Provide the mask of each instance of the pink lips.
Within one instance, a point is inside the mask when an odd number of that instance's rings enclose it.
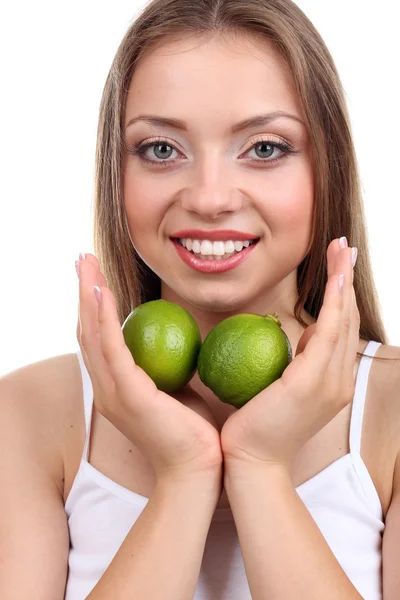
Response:
[[[256,247],[257,242],[251,245],[227,259],[221,260],[203,260],[198,258],[192,253],[182,246],[178,240],[174,239],[172,241],[179,255],[186,264],[198,271],[206,273],[222,273],[233,269],[243,262],[254,248]],[[248,240],[258,239],[251,235],[247,237],[237,238],[238,231],[233,233],[236,235],[229,238]],[[207,239],[212,239],[210,235],[208,235]],[[187,237],[189,237],[187,234],[189,230],[185,231]],[[221,241],[221,237],[215,238]],[[178,237],[183,238],[184,236],[179,235]],[[232,234],[233,232],[228,232],[228,234]],[[193,230],[191,230],[192,236],[193,234]],[[221,235],[221,232],[217,234]]]

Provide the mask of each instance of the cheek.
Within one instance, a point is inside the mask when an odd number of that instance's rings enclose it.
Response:
[[[287,183],[286,206],[288,221],[288,227],[295,231],[303,231],[307,240],[311,233],[314,202],[314,187],[313,174],[308,164],[307,165],[296,174]]]
[[[131,238],[135,245],[140,245],[144,237],[148,237],[157,232],[161,221],[165,212],[165,192],[161,198],[160,190],[160,186],[155,184],[153,179],[149,177],[138,177],[132,170],[128,170],[124,178],[123,190],[124,204]]]
[[[266,217],[269,227],[277,233],[280,231],[290,234],[302,231],[307,235],[308,231],[307,225],[311,226],[314,198],[314,192],[313,175],[308,165],[298,165],[298,168],[284,169],[276,173],[276,177],[270,179],[265,187],[267,191],[266,195],[266,199],[263,203],[263,211]]]
[[[306,238],[312,225],[313,202],[313,188],[302,187],[290,190],[281,200],[279,213],[276,214],[277,221],[279,220],[289,235],[296,232],[299,234],[303,231]]]
[[[292,268],[294,264],[299,264],[308,253],[312,235],[312,225],[314,202],[314,183],[312,171],[308,163],[302,161],[296,168],[286,169],[277,174],[275,179],[270,181],[267,187],[268,191],[267,202],[264,203],[263,212],[271,236],[274,241],[273,247],[277,263],[281,264],[284,256],[291,258],[287,268]]]

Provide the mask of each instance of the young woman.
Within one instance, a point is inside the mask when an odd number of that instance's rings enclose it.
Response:
[[[387,345],[373,280],[355,155],[343,91],[332,59],[318,32],[291,0],[153,0],[128,30],[118,50],[103,92],[98,131],[94,254],[82,255],[76,267],[79,275],[78,352],[28,365],[1,378],[0,531],[0,597],[4,600],[39,598],[43,600],[132,600],[228,600],[314,600],[397,599],[399,587],[400,473],[399,348]],[[220,401],[196,377],[174,397],[161,392],[134,362],[123,340],[121,325],[135,305],[159,297],[181,304],[195,317],[203,338],[219,321],[233,314],[277,312],[296,354],[282,377],[238,410]]]

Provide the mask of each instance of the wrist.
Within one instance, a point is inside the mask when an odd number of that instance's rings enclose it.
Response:
[[[288,484],[292,485],[289,469],[286,465],[280,463],[250,462],[231,461],[225,463],[224,476],[224,487],[228,490],[230,486],[234,485],[238,482],[241,484],[250,484],[254,481],[259,481],[259,480],[275,482],[276,486],[281,483],[284,485]]]
[[[198,497],[202,496],[205,500],[209,499],[211,503],[218,503],[223,487],[222,465],[221,468],[216,468],[208,471],[194,472],[190,473],[174,472],[169,471],[162,474],[157,479],[155,488],[163,493],[176,495],[177,493],[182,494],[194,495]]]

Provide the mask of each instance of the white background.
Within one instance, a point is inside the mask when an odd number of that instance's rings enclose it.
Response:
[[[141,0],[119,0],[103,2],[96,0],[71,0],[67,3],[23,0],[3,3],[0,14],[1,107],[0,248],[1,287],[0,292],[0,375],[30,363],[53,356],[77,351],[78,345],[75,335],[78,310],[78,284],[74,264],[79,252],[93,252],[91,241],[92,182],[98,109],[105,80],[116,50],[127,28],[145,3]],[[398,179],[400,167],[400,117],[397,111],[400,104],[399,47],[397,0],[383,0],[378,4],[365,0],[296,0],[317,27],[334,57],[346,91],[361,174],[373,269],[390,344],[400,345],[398,239],[400,197]]]

